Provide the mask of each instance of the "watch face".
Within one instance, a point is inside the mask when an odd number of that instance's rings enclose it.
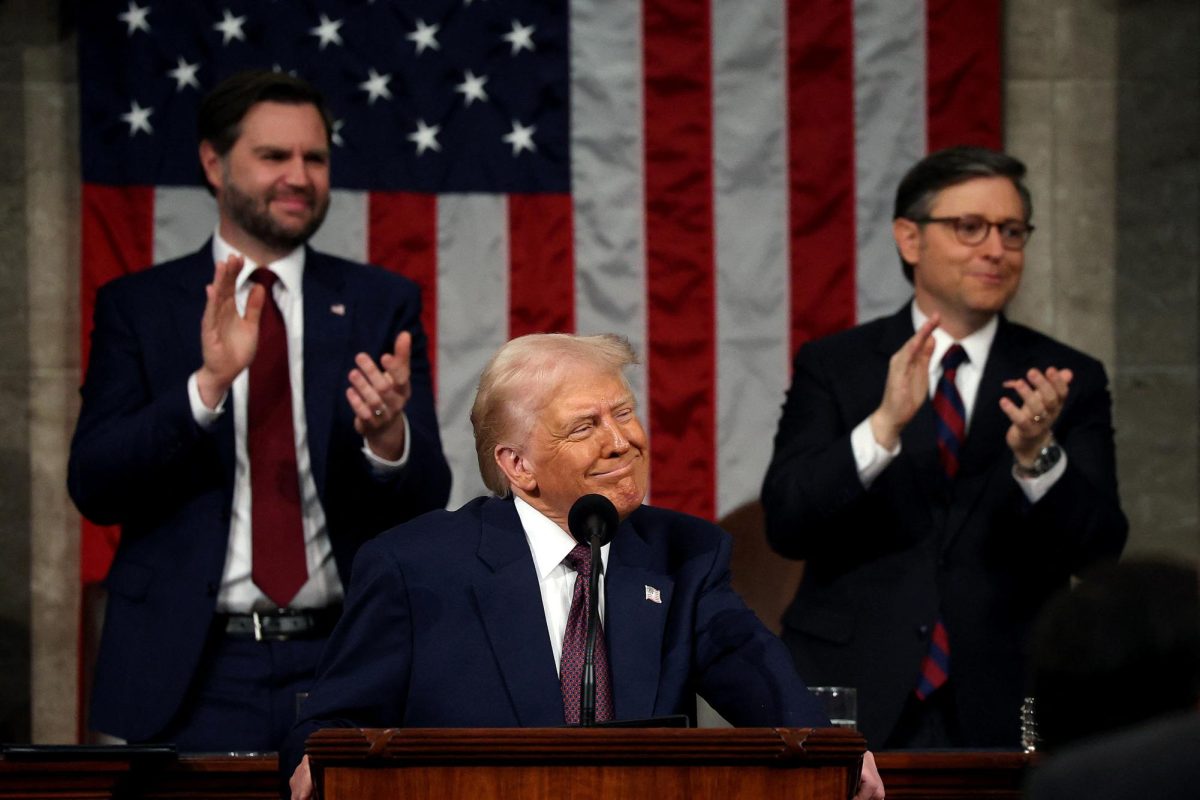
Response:
[[[1018,464],[1014,467],[1021,476],[1031,478],[1040,476],[1051,470],[1060,459],[1062,454],[1062,449],[1056,442],[1052,442],[1040,451],[1033,464],[1027,467]]]
[[[1051,444],[1042,450],[1035,461],[1032,469],[1039,475],[1048,472],[1057,463],[1061,456],[1061,448],[1056,444]]]

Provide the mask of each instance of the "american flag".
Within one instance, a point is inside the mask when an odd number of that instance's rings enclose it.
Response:
[[[902,170],[928,151],[952,144],[1000,145],[1000,0],[225,0],[90,0],[79,5],[83,173],[83,346],[85,359],[95,290],[110,278],[197,249],[215,228],[216,208],[200,182],[194,128],[199,98],[218,81],[244,67],[291,71],[320,87],[334,115],[333,207],[313,246],[404,273],[423,288],[443,439],[454,474],[453,506],[482,492],[466,413],[484,360],[507,338],[534,331],[616,332],[628,336],[645,360],[633,380],[652,441],[652,502],[716,520],[757,497],[795,348],[804,341],[896,309],[909,293],[890,241],[890,201]],[[116,533],[88,526],[84,536],[83,579],[97,581],[107,569]]]

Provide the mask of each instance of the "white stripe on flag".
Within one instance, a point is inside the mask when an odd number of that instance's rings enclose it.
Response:
[[[455,194],[438,197],[437,315],[438,379],[437,411],[445,454],[452,470],[453,482],[449,508],[455,508],[472,498],[486,493],[480,478],[469,414],[479,376],[489,357],[508,339],[508,219],[506,199],[501,195]]]
[[[922,0],[854,0],[855,143],[856,167],[857,291],[857,320],[861,322],[892,312],[911,294],[911,288],[902,275],[890,227],[894,192],[905,169],[924,155],[926,148],[926,3]]]
[[[153,263],[159,263],[195,252],[215,231],[218,216],[215,201],[206,190],[198,187],[156,187],[154,196]],[[139,268],[147,265],[130,265]]]
[[[717,332],[717,518],[758,497],[789,372],[789,263],[787,166],[786,19],[783,0],[713,0],[713,51]]]
[[[573,1],[570,8],[571,76],[571,150],[574,217],[576,330],[581,333],[615,332],[628,338],[644,362],[646,357],[646,314],[643,152],[641,22],[640,3]],[[644,366],[630,373],[644,423],[649,409]]]
[[[331,192],[330,208],[323,224],[313,236],[310,243],[314,249],[358,262],[368,262],[368,233],[367,228],[369,195],[366,191],[336,190]]]

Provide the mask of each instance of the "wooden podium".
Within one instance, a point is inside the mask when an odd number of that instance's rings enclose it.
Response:
[[[712,798],[845,800],[856,787],[866,742],[857,731],[841,729],[731,728],[726,729],[602,728],[481,729],[327,729],[316,732],[306,742],[315,784],[324,800],[372,800],[377,798],[490,800],[496,798],[599,800],[626,798],[697,800]]]

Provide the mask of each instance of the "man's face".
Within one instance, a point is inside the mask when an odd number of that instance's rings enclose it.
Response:
[[[964,246],[958,239],[953,225],[940,223],[917,224],[901,219],[893,225],[897,243],[904,258],[914,266],[914,292],[919,308],[927,314],[940,313],[943,327],[956,338],[961,338],[986,324],[994,314],[1000,312],[1017,291],[1024,264],[1024,250],[1007,250],[1001,244],[999,231],[993,226],[982,243]],[[979,177],[948,187],[938,193],[927,216],[937,218],[977,215],[993,223],[1024,220],[1024,211],[1020,196],[1012,182],[1006,177]]]
[[[230,150],[223,158],[202,148],[201,156],[210,181],[215,186],[222,223],[222,234],[236,247],[254,258],[255,243],[275,256],[283,255],[308,240],[322,223],[329,205],[329,152],[323,118],[313,105],[261,102],[251,107],[242,120],[240,135]]]
[[[601,494],[613,501],[622,520],[642,503],[648,488],[649,455],[647,437],[637,417],[634,396],[620,376],[585,365],[567,367],[563,380],[544,394],[548,399],[538,411],[531,432],[519,452],[529,476],[528,484],[514,486],[531,504],[565,528],[569,509],[580,496],[591,493]]]

